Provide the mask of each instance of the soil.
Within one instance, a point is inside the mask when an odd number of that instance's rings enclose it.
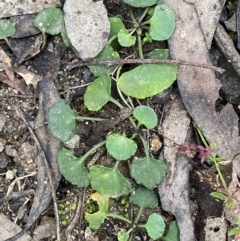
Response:
[[[0,205],[0,212],[20,227],[24,227],[30,210],[38,180],[36,175],[38,168],[35,161],[36,155],[36,144],[23,120],[18,116],[15,108],[21,106],[28,115],[28,121],[35,129],[35,119],[38,113],[39,99],[33,87],[28,87],[25,95],[7,85],[0,82]],[[61,98],[64,98],[77,113],[86,116],[102,117],[110,119],[118,113],[118,108],[112,104],[108,104],[98,112],[93,113],[88,111],[83,103],[83,95],[86,89],[86,85],[93,81],[94,77],[87,67],[75,68],[71,69],[72,65],[80,61],[73,52],[64,46],[59,36],[48,36],[46,48],[36,56],[22,63],[26,67],[38,75],[51,77]],[[71,232],[71,240],[117,240],[116,234],[119,229],[126,229],[127,224],[114,219],[106,220],[99,230],[92,232],[83,216],[85,211],[93,212],[97,211],[97,205],[89,199],[93,192],[90,188],[82,189],[77,188],[62,178],[56,192],[61,224],[61,240],[66,240],[65,234],[69,221],[73,218],[75,211],[72,206],[77,206],[82,199],[82,210],[79,220]],[[190,196],[196,236],[199,241],[205,240],[204,228],[206,217],[223,217],[223,202],[218,201],[209,195],[217,186],[219,182],[216,175],[215,167],[207,163],[201,165],[199,160],[196,156],[191,162],[190,183]],[[92,122],[78,122],[76,133],[81,138],[74,149],[74,154],[79,157],[83,155],[91,146],[101,141],[108,132],[115,132],[122,130],[131,133],[130,123],[126,119],[100,135],[92,143],[86,143],[96,124]],[[136,214],[136,207],[130,203],[128,199],[121,198],[117,200],[111,200],[110,205],[111,209],[118,213],[132,217]],[[119,16],[129,21],[127,6],[118,0],[104,1],[110,16]],[[52,202],[49,205],[31,228],[30,233],[37,227],[45,223],[51,224],[55,230],[55,222]],[[177,85],[167,92],[167,97],[160,100],[156,97],[158,103],[145,100],[141,103],[149,103],[155,110],[159,110],[159,120],[165,104],[170,98],[171,94],[178,94]],[[102,148],[88,160],[111,167],[113,163],[106,154],[106,150]],[[145,222],[150,212],[156,212],[162,215],[167,224],[174,220],[174,216],[162,209],[160,202],[158,207],[153,210],[146,210],[140,220]],[[220,166],[228,183],[231,179],[231,165]],[[135,234],[135,240],[150,240],[142,230],[137,230]],[[160,156],[161,149],[157,148],[153,140],[152,153],[156,158]],[[54,231],[50,236],[46,237],[40,235],[38,240],[57,240]],[[120,170],[124,175],[129,177],[128,165],[121,165]],[[123,56],[135,52],[134,48],[128,50],[122,48]],[[0,46],[10,54],[11,52],[7,45],[2,41]],[[118,98],[117,90],[113,86],[112,93],[114,98]],[[6,198],[7,194],[12,192],[17,193],[17,198],[10,195],[10,199]],[[234,105],[239,105],[235,92]],[[144,50],[149,51],[156,46],[148,46]],[[24,191],[30,191],[22,197],[18,196]],[[136,156],[141,156],[143,150],[139,150]],[[154,132],[157,136],[158,140],[162,140],[161,136]],[[12,56],[13,63],[15,60],[14,54]]]

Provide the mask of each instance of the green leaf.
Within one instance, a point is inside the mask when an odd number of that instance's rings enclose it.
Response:
[[[129,239],[129,234],[124,231],[125,230],[121,230],[117,233],[117,237],[118,241],[128,241]]]
[[[118,53],[115,51],[113,49],[108,43],[104,48],[93,60],[94,61],[99,61],[116,60],[120,58]],[[116,65],[112,66],[101,65],[97,65],[93,66],[90,65],[88,66],[91,71],[95,77],[97,77],[103,75],[108,75],[112,72],[113,72],[116,67]]]
[[[154,213],[152,213],[149,217],[147,223],[143,226],[145,227],[150,238],[154,240],[158,239],[162,237],[165,229],[165,223],[161,215]]]
[[[136,40],[136,37],[132,36],[126,29],[121,29],[118,34],[118,40],[121,46],[125,47],[129,47],[135,44]]]
[[[162,5],[157,5],[155,8],[154,13],[150,20],[149,19],[150,27],[149,32],[153,40],[162,41],[167,39],[170,38],[174,31],[175,27],[175,15],[172,9],[168,6],[164,4],[160,4]]]
[[[116,17],[111,17],[109,18],[110,26],[110,30],[109,39],[118,34],[118,33],[121,29],[125,29],[125,28],[124,24],[120,18]]]
[[[87,108],[88,110],[92,111],[96,111],[100,109],[112,98],[111,93],[111,79],[110,77],[106,75],[103,75],[94,80],[94,82],[89,86],[88,86],[86,91],[84,95],[84,104]]]
[[[12,24],[9,20],[3,19],[1,19],[0,22],[0,39],[6,39],[6,38],[14,35],[16,31],[14,24]]]
[[[225,201],[229,198],[228,197],[221,193],[217,192],[211,192],[210,194],[211,196],[220,200]]]
[[[132,156],[136,151],[137,147],[136,143],[132,140],[124,136],[117,134],[112,134],[107,137],[106,146],[107,149],[110,155],[114,157],[115,159],[120,161],[122,160],[126,160]]]
[[[168,59],[170,58],[170,54],[169,49],[155,49],[148,54],[148,58],[157,59]]]
[[[130,167],[131,177],[133,177],[138,184],[141,184],[151,190],[152,189],[161,182],[162,178],[165,176],[167,168],[163,161],[154,159],[155,158],[148,157],[144,157],[146,158],[143,158],[133,162]]]
[[[148,189],[144,187],[138,187],[132,194],[130,198],[130,201],[135,204],[139,206],[139,207],[143,209],[146,208],[153,208],[157,207],[158,203],[158,199],[154,191]]]
[[[65,45],[65,46],[73,48],[72,44],[71,43],[69,38],[68,38],[65,26],[64,25],[61,31],[61,36]]]
[[[147,106],[141,105],[137,107],[136,107],[133,112],[134,117],[138,120],[139,123],[143,125],[149,129],[150,129],[154,128],[157,124],[157,116],[153,109]]]
[[[228,236],[232,236],[236,234],[240,234],[240,227],[234,227],[236,228],[232,228],[228,233]]]
[[[151,6],[155,4],[158,0],[146,0],[148,1],[144,0],[123,0],[123,2],[124,2],[131,6],[136,7],[141,7],[143,8]]]
[[[172,221],[169,226],[169,228],[167,234],[164,238],[164,241],[180,241],[179,232],[178,226],[176,221]]]
[[[109,199],[101,196],[99,193],[95,193],[91,195],[91,198],[92,200],[97,202],[99,206],[99,211],[95,213],[91,214],[89,213],[85,213],[85,218],[89,223],[89,227],[96,230],[96,229],[100,228],[101,224],[105,221],[104,220],[108,215],[108,213]]]
[[[64,142],[68,141],[73,138],[75,131],[75,127],[76,119],[77,115],[73,112],[69,106],[65,101],[61,99],[53,104],[49,111],[48,118],[48,127],[52,135]]]
[[[90,169],[91,183],[91,187],[102,195],[102,196],[107,197],[117,198],[123,195],[127,195],[131,190],[131,186],[130,184],[125,177],[121,174],[117,168],[110,168],[98,165],[94,166],[93,165]]]
[[[57,8],[50,7],[44,9],[39,12],[33,22],[36,27],[39,28],[42,33],[47,33],[53,35],[59,34],[64,26],[63,13],[61,9]]]
[[[64,178],[70,182],[74,185],[76,185],[79,187],[86,187],[88,186],[90,181],[90,177],[87,171],[84,166],[84,160],[81,160],[81,158],[78,158],[72,155],[67,149],[64,148],[58,152],[57,159],[58,166],[61,173],[64,177]]]
[[[145,64],[137,67],[129,71],[122,74],[119,79],[117,83],[119,89],[125,94],[139,99],[143,99],[147,97],[150,97],[157,94],[170,87],[176,79],[177,75],[177,66],[173,64]]]

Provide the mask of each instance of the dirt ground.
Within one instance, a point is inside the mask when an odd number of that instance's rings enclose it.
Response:
[[[23,91],[19,91],[0,81],[0,213],[5,215],[11,221],[23,229],[26,224],[39,180],[37,175],[39,168],[36,162],[37,148],[36,143],[29,129],[16,111],[16,107],[21,107],[27,114],[27,120],[34,130],[40,127],[36,125],[36,119],[41,101],[40,97],[33,86],[29,85]],[[94,77],[87,67],[81,67],[70,69],[72,65],[81,62],[70,49],[65,47],[59,36],[47,36],[47,46],[39,54],[21,63],[24,67],[40,76],[50,78],[53,82],[60,97],[66,100],[75,112],[85,116],[93,116],[86,108],[83,103],[83,96],[87,85],[93,81]],[[93,191],[89,187],[85,189],[80,189],[61,178],[56,194],[61,226],[61,240],[109,240],[115,241],[117,230],[126,228],[126,224],[114,219],[106,220],[99,230],[95,231],[90,230],[83,214],[86,210],[93,212],[97,210],[96,204],[92,202],[89,198]],[[223,202],[215,199],[209,195],[220,184],[215,167],[210,163],[201,164],[198,157],[194,156],[189,162],[189,191],[190,205],[196,240],[201,241],[206,240],[204,227],[206,223],[206,218],[217,217],[223,218],[224,208]],[[56,240],[55,219],[52,201],[50,202],[29,230],[29,234],[35,234],[35,238],[30,240]],[[78,122],[76,132],[79,136],[80,140],[74,149],[74,154],[79,157],[87,151],[89,147],[85,142],[90,135],[96,123],[90,122]],[[159,121],[164,115],[164,107],[173,97],[180,96],[177,84],[174,85],[163,102],[144,100],[143,102],[153,107],[158,113]],[[129,20],[127,6],[120,1],[104,1],[110,16],[120,16],[125,20]],[[135,206],[126,204],[124,197],[120,199],[111,201],[111,209],[118,213],[134,215]],[[111,158],[106,158],[106,150],[102,148],[88,160],[107,166],[112,166]],[[148,213],[154,211],[161,214],[167,223],[175,219],[174,215],[164,210],[159,200],[159,206],[153,210],[147,210],[142,217],[142,221],[146,220]],[[95,117],[111,118],[118,110],[114,104],[109,104],[94,114]],[[74,217],[77,205],[80,207],[78,220],[67,239],[65,232],[69,225],[70,220]],[[227,183],[231,182],[232,168],[232,163],[220,166]],[[131,132],[128,121],[123,121],[108,131],[115,132],[122,129]],[[0,45],[10,57],[15,64],[17,59],[5,42],[1,40]],[[137,230],[135,234],[135,240],[150,240],[142,230]],[[128,166],[122,165],[120,169],[124,175],[129,176]],[[125,48],[121,50],[123,58],[135,51],[134,47],[129,54]],[[162,149],[150,153],[155,157],[160,158]],[[217,236],[221,229],[221,225],[216,224],[213,228]],[[155,46],[147,45],[143,51],[151,51]],[[113,96],[118,99],[117,90],[112,88]],[[236,100],[234,104],[236,111],[240,102]],[[163,142],[163,138],[156,130],[158,138]],[[194,143],[197,138],[193,131]],[[101,137],[97,137],[97,142],[101,141]],[[157,187],[154,191],[159,195]],[[139,150],[138,156],[144,150]],[[239,82],[239,75],[235,80]],[[15,76],[20,79],[20,75]]]

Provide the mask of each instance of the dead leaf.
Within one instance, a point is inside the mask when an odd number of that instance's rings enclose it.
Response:
[[[4,69],[6,74],[11,81],[14,82],[15,78],[14,73],[12,66],[12,62],[10,57],[6,54],[4,50],[0,47],[0,53]]]
[[[64,19],[68,36],[72,44],[77,51],[79,55],[79,57],[85,61],[93,58],[103,49],[107,42],[110,29],[110,24],[108,20],[107,11],[102,1],[95,2],[91,0],[83,0],[79,1],[73,0],[66,0],[64,7]]]
[[[12,16],[29,14],[36,13],[45,8],[50,7],[61,7],[61,0],[47,0],[49,1],[41,0],[32,1],[30,0],[23,1],[13,0],[3,0],[5,1],[0,1],[0,18]]]
[[[22,66],[18,66],[20,67],[16,67],[15,66],[14,71],[24,79],[27,85],[32,84],[35,89],[36,89],[37,85],[38,82],[42,80],[42,77],[31,72]]]
[[[5,216],[1,213],[0,214],[0,241],[4,241],[8,239],[9,237],[13,236],[17,233],[21,231],[21,228],[19,226],[12,222]],[[25,235],[18,239],[18,241],[28,241],[32,240],[30,236],[27,234],[25,234]]]
[[[208,141],[213,141],[217,144],[218,150],[218,154],[228,159],[230,159],[237,153],[240,148],[238,129],[238,117],[230,104],[226,105],[220,113],[217,113],[215,109],[215,104],[219,96],[219,90],[221,86],[220,81],[215,78],[215,74],[212,70],[198,68],[189,66],[179,66],[178,77],[178,85],[184,104],[193,120],[199,127]],[[176,28],[173,35],[169,40],[169,45],[172,58],[177,59],[187,60],[195,63],[201,61],[202,63],[211,65],[207,46],[203,32],[203,30],[200,25],[197,11],[195,5],[184,0],[179,0],[177,5],[175,0],[165,0],[165,3],[171,6],[177,15]],[[233,164],[236,166],[236,173],[232,175],[235,180],[237,173],[240,177],[240,157],[237,157]],[[219,1],[212,1],[211,4],[214,4]],[[203,1],[203,4],[208,4]]]
[[[194,235],[194,227],[193,222],[191,218],[192,215],[190,210],[189,197],[189,174],[188,165],[189,159],[186,154],[180,155],[178,154],[177,147],[169,140],[165,138],[164,141],[164,151],[163,149],[164,160],[167,165],[167,174],[159,186],[159,193],[161,201],[162,206],[164,210],[172,212],[176,218],[177,222],[180,232],[180,241],[191,241],[195,240]],[[166,116],[163,122],[163,131],[165,135],[172,139],[179,144],[183,144],[187,137],[190,123],[190,119],[185,108],[180,98],[179,97],[174,99],[167,103],[166,108]],[[187,146],[190,143],[186,143]]]

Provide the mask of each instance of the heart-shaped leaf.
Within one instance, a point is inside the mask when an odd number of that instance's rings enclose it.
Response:
[[[161,215],[154,213],[150,215],[147,222],[144,226],[145,227],[150,238],[154,240],[158,239],[162,237],[164,233],[165,227],[166,226],[164,221]]]
[[[14,25],[8,20],[4,19],[1,19],[0,22],[0,39],[6,39],[6,38],[14,35],[16,30]]]
[[[122,29],[125,29],[125,26],[121,19],[117,17],[111,17],[109,18],[110,26],[110,31],[109,38],[110,40],[113,36],[117,36],[118,32]],[[114,49],[116,49],[118,47],[119,43],[117,38],[113,40],[110,44],[113,48]]]
[[[59,34],[64,26],[63,13],[61,9],[57,8],[50,7],[44,9],[39,12],[33,22],[36,27],[39,28],[42,33],[47,33],[53,35]]]
[[[132,194],[130,198],[131,202],[137,205],[141,208],[143,209],[146,208],[153,208],[157,207],[158,203],[158,199],[154,191],[148,189],[144,187],[138,187]]]
[[[95,193],[91,195],[91,198],[92,200],[97,202],[99,206],[99,211],[95,213],[91,214],[89,213],[85,213],[85,218],[89,223],[89,227],[96,230],[96,229],[100,228],[101,224],[105,221],[104,220],[108,215],[108,213],[109,199],[105,197],[102,197],[99,193]]]
[[[150,27],[149,32],[153,40],[162,41],[167,39],[171,37],[175,28],[175,15],[172,9],[168,6],[164,4],[160,4],[162,5],[157,5],[155,8],[154,13],[150,20],[149,19]]]
[[[151,157],[146,157],[139,160],[133,162],[130,167],[131,177],[133,177],[138,184],[141,184],[151,190],[152,189],[161,182],[162,178],[165,176],[167,168],[164,162],[160,160],[157,160]]]
[[[107,44],[104,48],[93,60],[94,61],[102,61],[111,60],[115,60],[119,59],[119,54],[115,51],[113,49],[111,46],[112,45]],[[88,66],[96,78],[97,77],[103,75],[108,75],[112,72],[113,72],[116,67],[116,65],[111,66],[101,65],[97,65],[93,66]]]
[[[117,160],[121,161],[122,160],[126,160],[132,156],[136,151],[137,147],[136,143],[132,140],[124,136],[117,134],[112,134],[107,137],[106,146],[109,153],[112,156]]]
[[[130,184],[125,177],[121,174],[117,168],[110,168],[98,165],[94,166],[93,165],[90,169],[91,183],[91,187],[102,195],[102,196],[107,197],[117,198],[123,195],[127,195],[131,190],[131,186]]]
[[[144,0],[123,0],[123,2],[124,2],[130,5],[130,6],[137,7],[142,7],[142,8],[151,6],[155,4],[158,0],[146,0],[148,1]]]
[[[170,87],[176,79],[177,75],[177,66],[173,64],[145,64],[137,67],[129,71],[122,74],[119,79],[117,83],[119,89],[125,94],[139,99],[143,99],[147,97],[150,97],[157,94]]]
[[[52,135],[64,142],[66,142],[73,138],[75,131],[76,115],[65,101],[61,99],[53,104],[49,111],[48,118],[48,127]]]
[[[118,40],[121,46],[125,47],[129,47],[135,44],[136,41],[136,37],[132,36],[126,29],[121,29],[118,33]]]
[[[147,106],[141,105],[137,107],[136,107],[133,112],[134,117],[138,120],[139,124],[141,124],[150,129],[154,128],[157,124],[157,116],[153,109]]]
[[[64,178],[70,182],[74,185],[76,185],[79,187],[87,187],[89,184],[90,177],[87,171],[84,166],[84,160],[81,160],[81,158],[78,158],[72,155],[67,149],[64,148],[58,152],[57,159],[58,166],[61,173],[64,177]]]
[[[96,111],[100,109],[112,98],[111,95],[111,79],[110,77],[106,75],[103,75],[94,80],[94,81],[87,89],[84,95],[84,103],[88,110],[92,111]]]

